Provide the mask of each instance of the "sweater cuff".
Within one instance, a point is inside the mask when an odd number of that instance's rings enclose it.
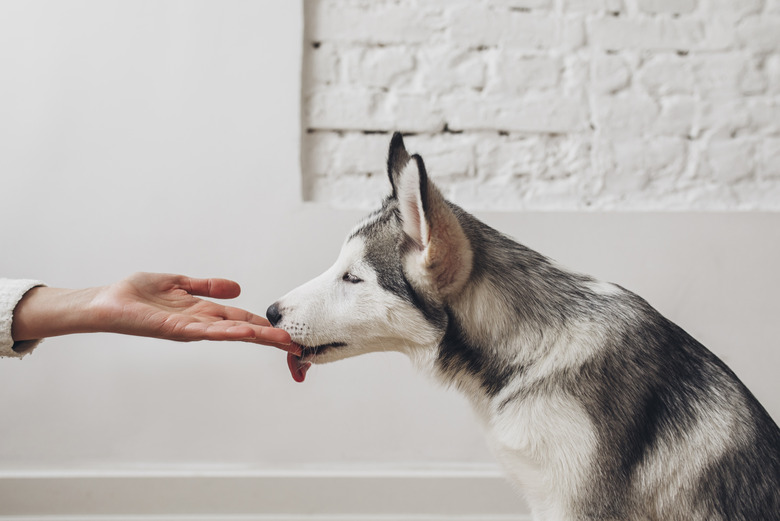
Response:
[[[24,295],[31,289],[35,287],[44,285],[41,281],[31,280],[0,279],[0,357],[13,357],[20,358],[32,351],[42,340],[30,340],[14,342],[11,334],[12,330],[13,317],[13,313],[17,305]]]

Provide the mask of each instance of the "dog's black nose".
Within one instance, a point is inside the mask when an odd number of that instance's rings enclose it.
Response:
[[[268,308],[266,312],[266,316],[272,326],[276,326],[280,322],[282,318],[282,314],[279,308],[278,303],[274,303]]]

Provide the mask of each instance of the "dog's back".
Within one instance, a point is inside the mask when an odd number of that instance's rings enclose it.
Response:
[[[661,520],[780,520],[780,430],[753,395],[721,360],[638,296],[622,288],[570,272],[499,233],[454,206],[454,211],[472,246],[474,267],[460,298],[453,301],[448,330],[439,352],[438,367],[445,378],[457,382],[483,410],[500,459],[528,492],[538,519]],[[480,314],[493,314],[486,325],[473,306],[493,306]]]
[[[579,497],[577,509],[584,519],[733,520],[780,520],[780,431],[766,411],[726,365],[683,330],[663,317],[638,297],[627,293],[615,303],[622,311],[612,314],[612,336],[605,343],[604,351],[559,380],[556,385],[582,404],[596,432],[596,443],[587,486]],[[624,309],[633,309],[635,314],[627,318]]]

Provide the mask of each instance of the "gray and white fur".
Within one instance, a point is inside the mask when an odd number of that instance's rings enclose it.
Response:
[[[738,521],[780,520],[780,430],[754,396],[721,360],[638,296],[620,287],[569,271],[493,229],[445,199],[427,175],[422,158],[408,155],[398,132],[391,140],[387,167],[393,193],[349,235],[333,268],[288,294],[270,307],[267,315],[274,325],[288,330],[304,352],[294,364],[323,363],[373,351],[396,350],[405,353],[426,372],[464,392],[485,425],[493,451],[509,475],[527,496],[535,520]]]

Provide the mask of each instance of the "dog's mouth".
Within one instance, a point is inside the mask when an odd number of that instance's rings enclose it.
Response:
[[[312,359],[322,354],[331,349],[345,346],[346,344],[342,342],[332,342],[334,343],[323,344],[315,346],[310,346],[298,345],[301,349],[301,355],[296,355],[288,352],[287,359],[288,365],[292,378],[299,383],[304,381],[306,373],[313,363]]]

